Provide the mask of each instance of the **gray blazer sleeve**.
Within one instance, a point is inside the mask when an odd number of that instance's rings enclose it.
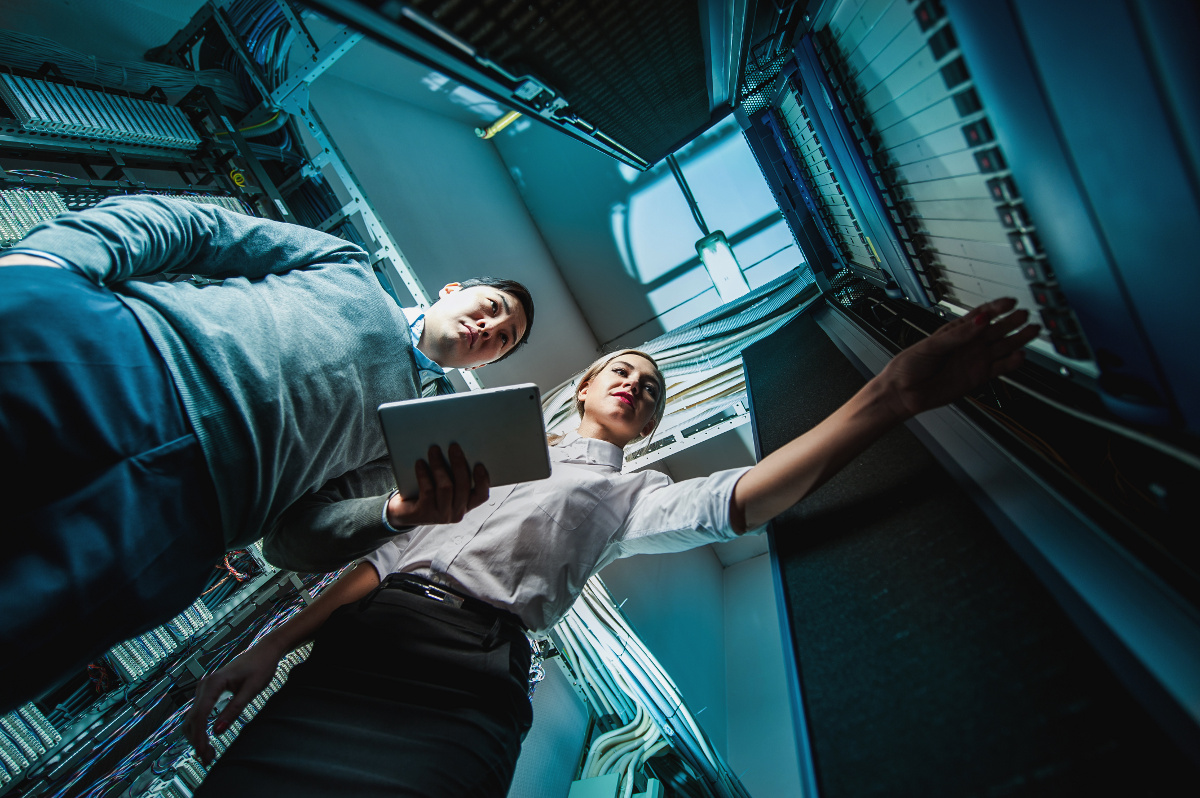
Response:
[[[305,495],[280,515],[269,527],[263,539],[263,552],[268,562],[280,568],[306,573],[330,572],[372,552],[398,534],[383,523],[384,506],[395,482],[389,459],[384,457],[329,481],[318,490]]]
[[[160,197],[137,196],[112,198],[84,211],[64,214],[35,226],[20,243],[20,249],[45,252],[64,260],[99,285],[110,285],[137,278],[161,274],[192,274],[214,278],[239,276],[253,278],[326,264],[370,263],[362,249],[344,240],[305,227],[246,216],[223,208]]]

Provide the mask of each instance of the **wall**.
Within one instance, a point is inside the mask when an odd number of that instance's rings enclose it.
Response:
[[[663,331],[655,323],[641,328],[638,342],[625,341],[622,335],[658,315],[647,299],[645,286],[624,267],[613,233],[613,207],[628,202],[633,187],[623,177],[617,161],[536,121],[523,130],[501,133],[494,141],[521,191],[521,195],[566,280],[598,342],[614,341],[613,347],[644,342]],[[687,213],[685,200],[676,198]]]
[[[752,796],[763,798],[801,795],[797,751],[769,555],[763,554],[724,569],[710,547],[677,554],[639,556],[615,562],[600,572],[603,580],[641,638],[672,677],[704,731]]]
[[[532,701],[534,716],[533,724],[523,743],[507,798],[540,798],[566,796],[580,764],[585,735],[588,730],[588,707],[580,695],[575,691],[556,658],[544,663],[545,679],[537,685]]]
[[[773,796],[799,796],[801,787],[797,752],[798,748],[790,705],[770,556],[765,554],[726,568],[724,574],[725,604],[725,648],[727,679],[729,763],[751,795],[766,798]]]

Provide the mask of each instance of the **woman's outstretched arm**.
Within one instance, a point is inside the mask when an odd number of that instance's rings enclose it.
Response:
[[[923,411],[946,404],[995,377],[1016,369],[1024,359],[1023,347],[1037,335],[1037,325],[1023,326],[1028,319],[1027,311],[1012,312],[1016,300],[1002,299],[984,304],[896,355],[888,365],[840,408],[815,427],[768,456],[740,478],[734,490],[729,517],[738,533],[757,527],[787,509],[823,483],[894,426]]]
[[[184,722],[185,735],[205,764],[211,763],[215,753],[208,739],[207,718],[223,691],[230,690],[234,695],[213,723],[214,734],[222,734],[249,702],[270,683],[280,659],[310,639],[337,608],[364,598],[380,584],[380,578],[370,563],[358,563],[343,574],[308,606],[266,635],[255,645],[218,670],[204,677],[197,690],[197,694]]]

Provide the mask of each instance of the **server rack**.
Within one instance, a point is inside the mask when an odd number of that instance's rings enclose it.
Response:
[[[61,686],[0,718],[0,795],[190,795],[206,771],[182,743],[181,724],[197,681],[313,599],[335,576],[284,573],[265,562],[258,545],[228,554],[201,597],[171,622],[119,644]],[[4,64],[0,61],[0,247],[12,246],[38,222],[89,207],[113,195],[157,194],[279,220],[292,216],[259,157],[260,153],[231,120],[231,114],[212,89],[200,85],[173,104],[157,88],[140,95],[67,77],[51,62],[34,71]],[[301,648],[281,664],[276,678],[215,744],[220,752],[308,652]]]
[[[1195,6],[1183,3],[1070,3],[848,0],[803,4],[797,25],[769,27],[758,64],[775,77],[748,81],[737,114],[749,143],[826,295],[816,314],[825,333],[865,375],[879,370],[889,355],[982,301],[1013,295],[1044,327],[1021,370],[960,404],[910,425],[951,475],[960,478],[994,529],[1021,558],[1074,626],[1186,759],[1200,749],[1200,566],[1189,545],[1199,475],[1196,372],[1185,344],[1197,332],[1190,307],[1200,290],[1186,247],[1199,212],[1196,60],[1181,44],[1200,30]],[[781,594],[790,592],[786,573],[821,557],[793,551],[779,562]],[[809,759],[810,788],[835,794],[847,783],[821,777],[821,762]],[[799,606],[791,606],[788,636],[797,631]],[[1137,158],[1136,174],[1125,175],[1125,156]],[[759,416],[757,433],[770,438],[769,421]]]

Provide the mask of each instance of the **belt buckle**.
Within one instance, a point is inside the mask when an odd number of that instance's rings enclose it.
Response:
[[[419,588],[425,597],[460,609],[464,601],[461,597],[432,585],[421,583],[414,585]]]

